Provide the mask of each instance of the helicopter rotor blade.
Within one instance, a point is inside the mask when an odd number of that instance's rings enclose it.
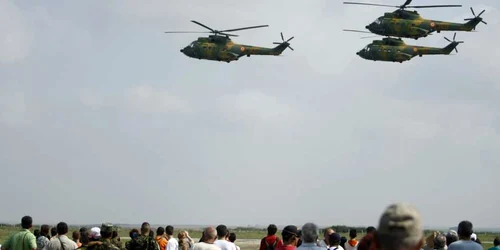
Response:
[[[234,29],[222,30],[219,32],[228,32],[237,31],[251,29],[266,27],[269,27],[269,25],[261,25],[257,26],[253,26],[241,28]]]
[[[285,41],[284,38],[282,31],[280,34],[281,34],[282,41]]]
[[[401,6],[405,7],[409,5],[412,1],[413,0],[408,0]]]
[[[453,41],[457,40],[456,39],[456,33],[457,35],[456,31],[454,34]]]
[[[387,7],[392,7],[399,8],[400,6],[387,5],[379,4],[364,3],[358,2],[342,2],[345,4],[362,5],[376,6]]]
[[[290,46],[287,47],[289,48],[293,51],[295,50]]]
[[[188,31],[167,31],[163,33],[213,33],[211,32],[200,32],[192,31],[194,32]]]
[[[372,34],[372,32],[365,31],[357,30],[343,29],[343,31],[350,32],[365,33]]]
[[[215,30],[213,30],[213,29],[209,27],[194,20],[192,20],[190,21],[201,26],[213,32],[215,32]]]
[[[476,17],[480,17],[486,10],[484,10]]]
[[[373,35],[375,36],[371,36],[361,37],[360,39],[374,38],[379,37],[379,35]]]
[[[450,40],[446,37],[444,37],[444,39],[451,43],[453,41]]]
[[[293,37],[290,38],[286,41],[287,43],[293,39],[295,38]]]
[[[476,18],[476,15],[472,7],[470,7],[471,11]]]
[[[432,8],[449,7],[462,7],[462,5],[428,5],[424,6],[407,6],[403,8]]]
[[[488,23],[482,20],[480,21],[485,24],[486,26],[487,24]]]

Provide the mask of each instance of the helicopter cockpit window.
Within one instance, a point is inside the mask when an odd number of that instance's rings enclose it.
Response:
[[[196,42],[193,42],[189,45],[192,49],[194,47],[195,43]]]
[[[377,24],[381,24],[382,22],[382,18],[377,18],[379,19],[376,19],[374,23]]]

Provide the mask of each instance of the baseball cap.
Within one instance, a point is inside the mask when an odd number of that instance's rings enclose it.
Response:
[[[90,231],[90,235],[89,237],[93,239],[100,239],[101,235],[100,233],[101,229],[98,227],[93,227],[93,229],[92,227]]]
[[[284,228],[282,231],[282,236],[289,235],[293,235],[297,236],[299,235],[298,228],[296,226],[292,225],[289,225],[285,227]]]
[[[423,239],[423,225],[420,213],[418,211],[414,206],[404,203],[396,203],[398,204],[393,204],[387,207],[380,218],[377,233],[380,238],[380,243],[382,246],[389,245],[396,240],[406,242],[412,242],[415,240],[419,240]]]

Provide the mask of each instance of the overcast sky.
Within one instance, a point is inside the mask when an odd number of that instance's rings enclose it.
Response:
[[[374,39],[359,39],[366,34],[346,33],[341,29],[361,29],[391,8],[344,5],[340,0],[210,1],[135,0],[105,1],[0,1],[0,164],[2,169],[0,221],[18,222],[24,214],[33,215],[35,223],[55,223],[62,220],[71,223],[139,223],[146,221],[157,224],[299,224],[310,221],[322,224],[375,225],[385,207],[392,202],[408,201],[420,208],[426,226],[454,226],[465,218],[482,227],[498,226],[500,143],[500,2],[496,0],[442,0],[442,4],[464,4],[462,8],[424,9],[419,12],[428,18],[461,22],[472,16],[469,7],[474,7],[476,14],[485,9],[483,16],[488,25],[480,24],[476,33],[457,33],[457,40],[466,41],[458,47],[459,55],[421,57],[404,64],[365,61],[354,54]],[[164,34],[168,30],[205,31],[189,21],[196,20],[218,30],[265,24],[271,27],[239,32],[235,42],[271,47],[273,42],[281,41],[280,32],[292,40],[294,51],[286,50],[282,57],[244,57],[230,64],[188,58],[178,51],[197,38],[199,34]],[[422,40],[405,40],[412,44],[445,47],[448,43],[443,37],[453,38],[453,32],[444,32]],[[438,4],[431,0],[415,0],[413,4]],[[405,1],[381,0],[381,3],[399,5]]]

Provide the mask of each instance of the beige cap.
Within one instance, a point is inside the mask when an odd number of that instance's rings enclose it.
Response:
[[[402,246],[409,246],[418,242],[423,239],[423,226],[420,214],[414,206],[404,203],[398,203],[388,206],[381,216],[377,232],[379,236],[381,247],[387,249],[396,249]]]

